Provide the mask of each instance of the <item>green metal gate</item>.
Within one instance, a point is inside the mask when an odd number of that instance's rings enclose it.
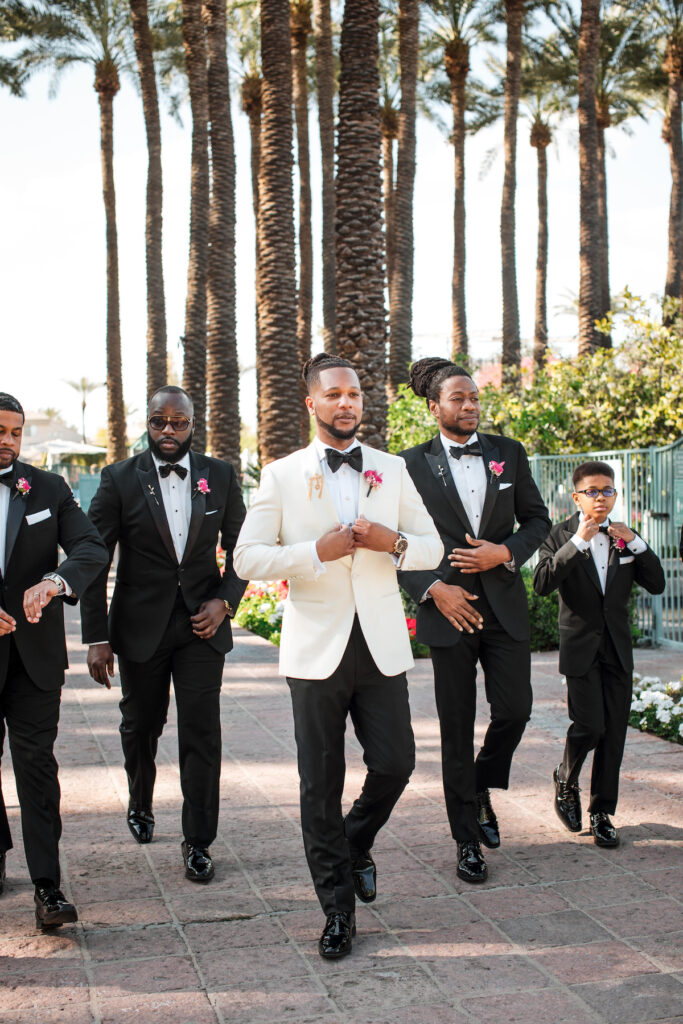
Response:
[[[591,459],[603,460],[614,469],[616,486],[619,496],[612,516],[636,528],[661,559],[666,575],[666,588],[663,594],[653,596],[639,591],[637,599],[639,625],[645,638],[654,644],[683,649],[683,565],[679,557],[679,545],[683,515],[683,438],[665,447],[580,453],[554,456],[531,456],[530,462],[533,475],[548,506],[553,523],[566,518],[576,509],[572,498],[572,472],[579,463]]]

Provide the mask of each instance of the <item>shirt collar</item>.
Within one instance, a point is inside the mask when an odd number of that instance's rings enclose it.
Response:
[[[453,446],[456,447],[463,447],[478,440],[477,432],[475,431],[465,442],[461,443],[453,440],[440,433],[441,442],[447,455],[449,454],[449,447]]]
[[[13,472],[14,470],[14,464],[11,465],[11,466],[6,469],[2,470],[0,470],[0,476],[3,476]]]
[[[182,458],[172,465],[178,465],[187,469],[189,474],[190,466],[190,459],[189,452],[186,452]],[[159,459],[158,457],[151,452],[153,461],[158,472],[160,465],[168,464],[168,460]]]
[[[321,463],[327,461],[326,451],[329,446],[322,442],[318,436],[313,438],[313,442],[316,452]],[[348,448],[343,450],[345,454],[360,446],[360,442],[355,438],[353,442]]]

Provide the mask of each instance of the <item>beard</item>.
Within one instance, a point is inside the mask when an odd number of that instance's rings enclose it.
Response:
[[[172,452],[166,452],[160,449],[159,444],[148,437],[149,450],[160,462],[175,463],[181,460],[186,453],[190,450],[193,435],[192,431],[183,443],[177,443],[177,448]]]
[[[3,456],[0,456],[0,470],[6,471],[14,467],[15,463],[19,457],[19,453],[11,452],[7,451]],[[3,460],[9,456],[9,460],[5,465]]]
[[[317,425],[323,429],[331,436],[338,440],[350,440],[355,436],[360,426],[360,422],[355,423],[353,427],[343,430],[333,425],[327,423],[319,417],[315,411],[315,418]]]

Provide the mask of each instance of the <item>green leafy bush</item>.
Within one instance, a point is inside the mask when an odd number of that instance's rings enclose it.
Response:
[[[540,596],[533,590],[533,570],[525,566],[521,570],[527,596],[531,634],[530,645],[532,651],[544,651],[558,648],[559,644],[558,609],[558,592],[554,591],[549,596]]]

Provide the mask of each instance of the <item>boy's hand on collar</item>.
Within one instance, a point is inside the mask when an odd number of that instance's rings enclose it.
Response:
[[[591,517],[587,515],[580,521],[576,536],[585,541],[588,542],[599,532],[599,523]]]
[[[628,543],[635,539],[635,533],[625,523],[617,522],[611,522],[608,531],[610,536],[615,539],[622,539],[626,543]]]

